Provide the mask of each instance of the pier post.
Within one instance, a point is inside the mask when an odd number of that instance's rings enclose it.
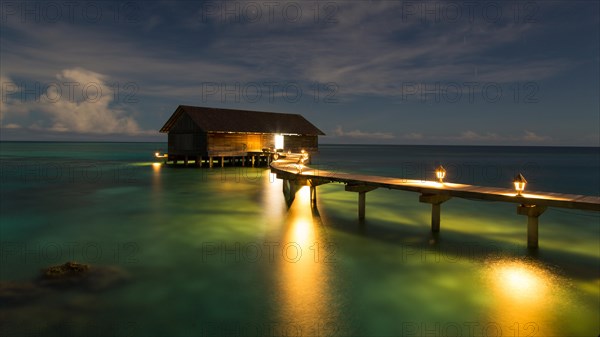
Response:
[[[366,198],[366,192],[358,192],[358,216],[360,220],[364,220],[365,218]]]
[[[253,155],[252,154],[251,159],[252,167],[254,167],[255,163],[255,156]]]
[[[358,217],[361,221],[365,219],[366,207],[366,193],[371,191],[377,188],[377,187],[366,185],[353,185],[349,184],[344,187],[346,191],[354,192],[358,192]]]
[[[423,194],[419,197],[419,201],[423,203],[428,203],[432,205],[431,224],[431,231],[435,233],[440,232],[441,214],[441,204],[446,201],[450,199],[451,197],[447,195],[435,194]]]
[[[187,168],[188,164],[188,156],[186,155],[184,159],[184,166],[186,166]]]
[[[289,193],[289,180],[285,179],[282,179],[283,191],[284,194],[287,198],[287,196]]]
[[[317,201],[317,195],[316,186],[311,184],[310,189],[310,193],[311,205],[312,207],[316,207]]]
[[[547,208],[546,206],[532,205],[519,205],[517,208],[517,213],[520,215],[525,215],[528,217],[527,234],[527,247],[530,248],[536,249],[539,247],[538,242],[538,236],[539,216],[544,213]]]
[[[209,168],[212,168],[213,166],[213,157],[211,156],[209,156]]]
[[[221,166],[223,169],[224,165],[224,156],[221,156]]]

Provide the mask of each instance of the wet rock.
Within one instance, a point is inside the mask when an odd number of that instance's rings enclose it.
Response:
[[[62,265],[52,266],[43,270],[41,275],[38,279],[37,283],[42,286],[56,288],[82,288],[86,290],[97,291],[104,290],[129,279],[129,275],[126,271],[114,266],[92,266],[75,262],[68,262]]]
[[[43,286],[58,287],[65,287],[82,285],[89,276],[90,267],[88,265],[75,262],[68,262],[62,265],[52,266],[42,270],[42,275],[38,278],[38,283]]]

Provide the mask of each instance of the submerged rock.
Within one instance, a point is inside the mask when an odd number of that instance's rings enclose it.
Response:
[[[37,283],[41,286],[59,288],[72,288],[77,287],[89,290],[96,291],[103,290],[128,279],[130,275],[125,271],[117,267],[111,266],[92,266],[75,262],[68,262],[62,265],[52,266],[42,270],[42,274],[38,279]]]
[[[53,266],[43,269],[40,276],[33,281],[25,281],[21,282],[11,281],[0,281],[0,307],[25,304],[59,291],[74,290],[97,292],[110,288],[130,279],[130,274],[118,267],[114,266],[92,266],[75,262],[66,262],[65,264]]]

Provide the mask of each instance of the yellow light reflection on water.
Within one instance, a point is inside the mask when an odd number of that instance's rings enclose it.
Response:
[[[513,263],[498,268],[497,272],[498,284],[507,296],[511,297],[516,301],[524,301],[543,297],[547,290],[546,279],[544,274],[528,265],[521,263]]]
[[[281,268],[280,291],[282,295],[281,308],[282,321],[301,335],[316,335],[324,318],[330,317],[335,310],[331,308],[329,289],[329,283],[330,279],[328,267],[325,260],[327,247],[324,241],[324,237],[318,227],[318,223],[313,217],[310,202],[310,190],[308,186],[303,186],[297,193],[294,201],[288,211],[280,246],[289,248],[281,250],[283,254],[287,254],[279,264]],[[302,254],[297,259],[296,250]]]
[[[155,162],[151,164],[152,168],[152,173],[151,198],[154,210],[159,210],[162,206],[163,191],[162,187],[161,174],[162,164]]]
[[[532,262],[506,259],[493,262],[488,271],[487,280],[492,293],[493,309],[491,316],[496,322],[500,322],[502,326],[509,327],[513,330],[520,329],[520,335],[526,335],[535,331],[535,335],[554,335],[554,325],[555,305],[559,302],[561,294],[557,278],[552,272],[541,267]]]

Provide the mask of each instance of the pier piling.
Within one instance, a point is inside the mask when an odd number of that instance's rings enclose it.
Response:
[[[431,231],[435,233],[440,231],[441,213],[441,204],[450,199],[451,197],[447,195],[435,194],[423,194],[419,196],[419,201],[423,203],[428,203],[432,205],[431,224]]]
[[[527,244],[528,248],[538,248],[538,238],[539,216],[544,213],[547,208],[546,206],[528,205],[519,205],[517,208],[517,213],[520,215],[525,215],[528,217],[527,234]]]
[[[361,221],[365,219],[366,207],[366,193],[371,191],[377,188],[377,187],[365,185],[354,185],[348,184],[344,187],[346,191],[354,192],[358,192],[358,217]]]

